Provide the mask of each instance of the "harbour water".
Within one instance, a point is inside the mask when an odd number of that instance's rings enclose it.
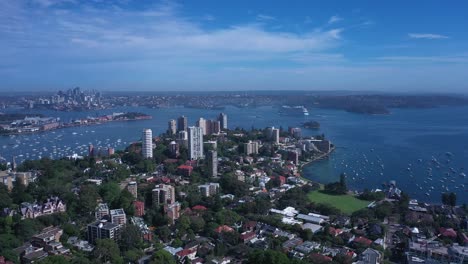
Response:
[[[230,128],[241,127],[245,129],[273,126],[279,127],[298,126],[304,122],[314,120],[321,124],[321,129],[303,129],[303,135],[325,134],[337,147],[334,153],[327,159],[316,162],[304,168],[304,177],[324,183],[336,181],[342,172],[346,173],[348,185],[353,189],[380,188],[382,184],[394,180],[400,188],[415,198],[425,201],[438,202],[442,192],[451,191],[456,192],[459,203],[468,203],[468,177],[463,177],[463,173],[468,174],[468,107],[445,107],[430,109],[392,109],[391,115],[361,115],[338,110],[309,108],[310,116],[296,115],[281,115],[278,108],[269,107],[247,108],[227,107],[222,111],[228,114],[228,124]],[[109,110],[82,112],[66,112],[44,111],[34,112],[54,117],[60,117],[63,121],[90,116],[97,116],[114,112],[136,111],[154,116],[152,120],[120,122],[112,122],[100,125],[69,128],[29,135],[4,136],[0,137],[0,155],[9,162],[14,155],[17,161],[46,157],[57,158],[73,154],[86,154],[88,143],[103,149],[110,147],[122,149],[132,142],[140,140],[142,128],[151,128],[156,135],[166,130],[168,120],[183,115],[187,116],[191,126],[200,118],[213,119],[219,114],[219,110],[192,109],[179,107],[159,109],[124,107]]]

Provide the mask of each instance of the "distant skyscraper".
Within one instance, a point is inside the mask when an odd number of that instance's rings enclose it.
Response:
[[[269,140],[271,140],[273,135],[273,131],[274,127],[267,127],[264,132],[265,132],[265,137]]]
[[[108,150],[108,156],[114,155],[115,151],[115,149],[111,147],[109,147]]]
[[[219,118],[218,116],[218,120],[220,123],[221,129],[226,130],[228,128],[227,119],[227,114],[223,113],[220,113]]]
[[[144,158],[152,158],[153,156],[152,134],[152,130],[150,129],[145,129],[143,130],[142,143],[142,154]]]
[[[290,127],[289,130],[290,135],[297,139],[301,138],[302,137],[302,133],[301,128],[297,127]]]
[[[219,183],[206,183],[206,184],[198,186],[200,193],[205,197],[209,197],[218,193],[220,188],[220,187]]]
[[[175,202],[173,203],[164,205],[164,211],[169,219],[173,225],[175,221],[176,220],[180,217],[180,213],[181,205],[179,202]]]
[[[273,128],[275,129],[272,129],[272,140],[274,143],[279,144],[280,132],[281,131],[277,128]]]
[[[172,135],[176,134],[177,130],[177,124],[176,120],[172,119],[168,122],[168,132],[171,136]]]
[[[174,187],[170,185],[161,184],[154,187],[156,188],[152,190],[152,198],[153,206],[158,206],[162,204],[170,204],[175,202],[175,189]]]
[[[250,141],[246,143],[244,143],[244,151],[246,155],[257,154],[258,154],[258,142],[254,141]]]
[[[179,131],[178,133],[176,142],[177,142],[179,146],[183,146],[187,148],[188,146],[188,135],[187,131]]]
[[[206,124],[207,130],[207,134],[209,135],[214,134],[218,134],[221,130],[220,121],[216,120],[207,120],[207,126]]]
[[[205,148],[209,150],[217,150],[217,141],[215,140],[213,141],[208,141],[204,142]]]
[[[88,155],[92,157],[92,155],[93,157],[95,153],[94,146],[92,144],[89,144],[88,149]]]
[[[202,128],[198,127],[189,127],[188,130],[188,142],[189,158],[192,160],[202,159],[204,157],[203,152],[203,133]]]
[[[216,150],[209,150],[207,154],[208,170],[209,176],[212,177],[216,177],[217,175],[217,169],[218,165],[217,152]]]
[[[174,141],[173,141],[171,142],[170,142],[169,146],[169,150],[172,158],[177,158],[179,155],[179,144]]]
[[[207,135],[207,125],[208,121],[203,118],[199,118],[198,122],[197,120],[196,126],[202,128],[203,134],[203,135]]]
[[[188,124],[187,117],[183,116],[182,116],[178,118],[177,123],[177,131],[187,131],[187,128]]]

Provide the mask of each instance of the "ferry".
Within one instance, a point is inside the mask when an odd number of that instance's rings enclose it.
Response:
[[[309,114],[309,113],[306,107],[302,106],[293,106],[283,105],[281,108],[280,113],[287,114],[301,114],[301,112],[304,116],[308,116]]]

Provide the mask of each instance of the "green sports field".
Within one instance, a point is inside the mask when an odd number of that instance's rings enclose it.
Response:
[[[371,203],[368,201],[361,200],[351,195],[332,195],[328,194],[318,191],[313,191],[308,194],[308,197],[311,202],[325,204],[332,206],[340,210],[346,214],[350,214],[366,207]]]

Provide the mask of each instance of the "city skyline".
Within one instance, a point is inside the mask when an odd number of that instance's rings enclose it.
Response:
[[[84,2],[72,0],[34,0],[28,1],[1,1],[0,6],[0,35],[4,41],[0,45],[0,76],[3,80],[1,91],[50,91],[75,86],[106,91],[116,90],[167,91],[218,90],[361,90],[416,92],[463,92],[466,88],[464,84],[464,73],[468,71],[467,38],[464,32],[466,3],[448,5],[438,1],[427,1],[424,5],[399,1],[388,3],[377,3],[362,1],[353,3],[333,2],[316,4],[305,1],[269,4],[263,1],[252,3],[241,1],[220,5],[210,1],[200,3],[173,1],[108,1]]]

